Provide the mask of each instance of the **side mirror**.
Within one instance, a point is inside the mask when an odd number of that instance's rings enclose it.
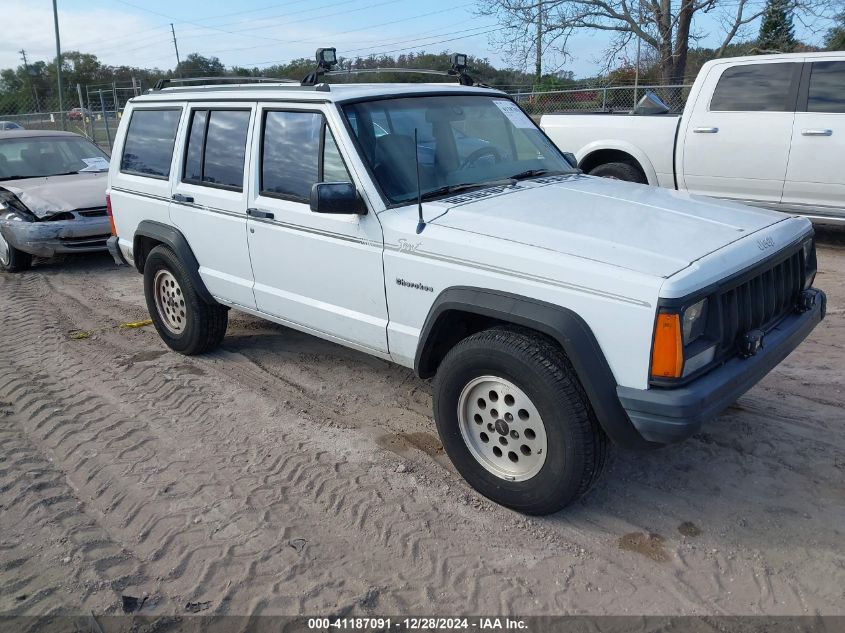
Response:
[[[571,152],[563,152],[563,157],[573,168],[578,169],[578,162],[576,156]]]
[[[310,194],[310,208],[313,212],[331,214],[352,214],[365,215],[367,210],[354,185],[347,182],[325,182],[313,184]]]

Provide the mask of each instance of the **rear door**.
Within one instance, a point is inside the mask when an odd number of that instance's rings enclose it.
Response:
[[[793,125],[795,105],[802,64],[798,62],[763,61],[713,65],[704,82],[699,99],[694,105],[684,132],[684,152],[682,160],[682,179],[689,192],[719,197],[776,204],[780,202],[786,171]]]
[[[784,207],[823,217],[831,215],[845,221],[845,53],[839,58],[826,58],[822,61],[814,61],[806,65],[799,95],[799,110],[796,114],[792,134],[792,143],[782,202]]]
[[[200,265],[200,274],[210,294],[227,302],[255,309],[252,272],[246,234],[247,195],[245,161],[249,148],[250,131],[255,109],[254,104],[190,103],[186,115],[177,179],[174,186],[170,211],[172,221],[186,237]]]
[[[254,290],[258,309],[300,329],[374,353],[387,353],[387,313],[382,256],[383,252],[383,234],[377,215],[371,211],[366,215],[313,213],[308,205],[311,188],[315,182],[353,182],[342,149],[344,131],[339,121],[332,125],[323,106],[268,104],[260,105],[251,162],[255,167],[250,183],[248,235],[255,281]]]

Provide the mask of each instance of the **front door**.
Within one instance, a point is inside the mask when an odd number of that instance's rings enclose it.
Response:
[[[248,236],[255,282],[254,291],[258,309],[299,329],[369,351],[387,353],[387,312],[383,273],[383,234],[377,214],[357,215],[316,214],[310,210],[309,198],[312,185],[317,182],[353,181],[323,110],[287,108],[268,104],[259,108],[252,164],[256,166],[250,182]]]
[[[804,212],[822,217],[832,215],[845,220],[845,55],[840,59],[817,61],[807,65],[806,98],[805,104],[803,86],[794,124],[791,149],[782,201],[785,208]]]
[[[711,196],[776,204],[780,202],[787,165],[801,63],[769,62],[714,66],[708,74],[697,101],[693,106],[683,137],[682,179],[688,192]]]

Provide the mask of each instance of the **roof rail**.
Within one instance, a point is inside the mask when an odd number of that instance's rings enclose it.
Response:
[[[215,76],[211,77],[175,78],[166,78],[158,80],[151,91],[159,91],[169,87],[183,86],[188,85],[192,86],[213,85],[220,83],[288,83],[296,84],[300,83],[290,79],[261,77],[241,76]]]
[[[451,66],[448,71],[408,68],[343,69],[335,70],[338,61],[335,48],[319,48],[316,52],[317,67],[300,81],[301,85],[308,87],[316,86],[322,77],[361,74],[378,74],[384,72],[426,74],[431,75],[448,76],[456,78],[459,84],[466,86],[490,87],[475,81],[466,71],[468,56],[459,52],[451,55]]]

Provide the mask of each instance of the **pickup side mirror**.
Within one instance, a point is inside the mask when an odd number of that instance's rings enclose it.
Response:
[[[324,182],[314,184],[311,189],[310,196],[310,208],[313,212],[331,214],[350,214],[365,215],[367,210],[354,185],[347,182]]]

